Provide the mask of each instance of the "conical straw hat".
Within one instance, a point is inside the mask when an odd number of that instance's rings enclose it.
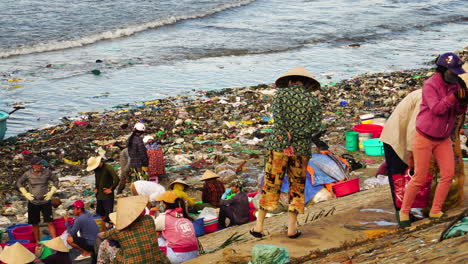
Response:
[[[117,199],[117,206],[116,229],[121,230],[125,228],[135,221],[143,211],[146,206],[148,202],[148,196],[134,196],[123,198]]]
[[[101,161],[102,157],[100,156],[96,157],[90,157],[87,161],[87,166],[86,170],[88,171],[92,171],[96,169],[99,165]]]
[[[67,246],[65,244],[61,237],[57,237],[55,238],[44,242],[44,245],[53,250],[63,252],[69,252],[69,250]]]
[[[184,181],[180,179],[176,179],[176,180],[172,182],[169,186],[169,189],[172,189],[174,184],[179,183],[185,185],[187,187],[189,187],[189,185]]]
[[[36,256],[22,245],[17,242],[11,246],[9,246],[5,247],[5,248],[0,255],[0,260],[5,263],[10,264],[24,264],[29,263],[35,260]]]
[[[202,177],[199,179],[202,181],[213,178],[218,178],[219,176],[217,174],[210,170],[206,170]]]
[[[310,81],[306,83],[304,83],[304,86],[312,88],[313,90],[317,90],[320,89],[320,84],[304,67],[300,66],[296,66],[278,78],[275,83],[278,88],[283,88],[288,86],[289,81],[289,77],[294,76],[300,76],[308,78]]]
[[[115,212],[113,212],[108,215],[108,216],[111,222],[115,225],[117,217],[117,213]]]
[[[462,67],[465,71],[465,73],[458,76],[465,82],[465,83],[468,87],[468,63],[465,63],[465,65],[464,63]]]

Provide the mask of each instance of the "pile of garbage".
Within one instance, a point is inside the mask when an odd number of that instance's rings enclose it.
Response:
[[[84,170],[87,158],[97,155],[99,149],[105,150],[105,156],[118,171],[119,145],[124,145],[134,124],[141,121],[145,123],[148,134],[153,135],[164,149],[167,175],[167,182],[177,178],[182,178],[197,189],[202,183],[197,179],[207,169],[213,170],[221,176],[221,180],[228,182],[239,174],[247,180],[247,191],[254,191],[264,163],[265,140],[271,131],[273,121],[270,108],[275,89],[273,85],[260,84],[256,86],[205,91],[198,92],[194,95],[183,95],[130,104],[116,106],[114,111],[106,112],[87,112],[76,118],[65,117],[61,119],[61,124],[38,130],[33,130],[5,140],[0,143],[0,155],[5,158],[0,160],[0,199],[3,204],[20,202],[19,195],[14,192],[16,180],[28,167],[26,160],[34,154],[43,158],[52,171],[62,177],[62,183],[73,182],[70,186],[78,190],[78,196],[93,197],[90,193],[92,186],[82,181],[90,174]],[[336,83],[322,84],[322,89],[317,95],[323,106],[323,122],[328,132],[323,138],[334,153],[340,155],[346,152],[344,144],[346,131],[351,131],[353,125],[358,124],[360,115],[371,113],[376,117],[387,118],[400,100],[413,90],[421,88],[425,79],[434,74],[432,69],[409,70],[359,75],[353,78]],[[351,152],[358,160],[369,158],[360,152]],[[458,53],[468,61],[468,47]]]

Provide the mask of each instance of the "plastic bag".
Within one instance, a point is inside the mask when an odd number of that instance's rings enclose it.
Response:
[[[290,263],[290,259],[288,250],[284,247],[280,247],[272,245],[255,245],[252,249],[252,263],[255,264],[272,264],[270,263],[281,264]]]
[[[217,212],[215,208],[207,207],[205,207],[200,213],[198,217],[199,218],[203,218],[207,220],[214,219],[218,217],[218,216]]]
[[[343,169],[346,169],[346,165],[343,163],[339,164],[344,168],[339,168],[337,163],[336,162],[326,155],[322,154],[313,154],[310,160],[310,161],[322,171],[326,174],[331,177],[337,181],[339,181],[345,178],[346,176],[344,172],[343,173]]]
[[[411,179],[412,175],[409,175],[409,170],[405,170],[405,174],[401,175],[399,174],[392,175],[395,195],[395,203],[398,208],[401,207],[405,191],[407,185]],[[417,194],[415,199],[411,207],[412,208],[419,208],[426,207],[429,201],[429,197],[431,188],[432,179],[432,175],[428,174],[426,177],[426,181],[424,185]]]

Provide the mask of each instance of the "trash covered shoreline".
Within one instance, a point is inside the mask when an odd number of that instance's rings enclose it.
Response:
[[[15,190],[17,178],[27,169],[27,155],[37,155],[44,159],[53,172],[61,178],[61,186],[58,195],[69,200],[86,196],[91,204],[92,191],[90,182],[92,177],[84,169],[87,158],[98,153],[100,148],[106,151],[105,156],[118,171],[119,143],[124,145],[134,123],[142,120],[147,128],[146,134],[153,135],[163,148],[165,153],[167,177],[160,179],[163,185],[177,178],[182,178],[194,188],[190,191],[193,196],[200,196],[196,190],[202,185],[198,178],[206,169],[214,170],[226,184],[239,174],[247,180],[247,191],[256,191],[257,179],[262,173],[264,161],[265,140],[269,133],[273,122],[269,108],[275,89],[274,85],[261,84],[256,86],[205,91],[201,91],[194,95],[182,95],[136,103],[116,106],[114,111],[104,112],[94,111],[83,113],[77,118],[62,118],[60,124],[46,128],[31,131],[6,139],[0,143],[0,155],[5,158],[0,161],[0,181],[1,199],[4,204],[23,203],[22,199]],[[387,118],[397,103],[411,91],[421,88],[425,79],[433,74],[433,69],[416,69],[400,71],[364,74],[336,83],[323,84],[318,96],[323,106],[323,123],[328,133],[322,138],[330,146],[330,150],[338,155],[347,153],[344,144],[346,131],[351,131],[353,125],[360,123],[359,116],[370,113],[379,118]],[[369,156],[359,151],[348,152],[358,160],[369,160]],[[18,213],[15,209],[3,210],[2,214],[12,217]],[[468,55],[468,47],[458,52],[466,62]],[[383,157],[372,157],[369,162],[379,164]],[[26,217],[18,215],[15,222],[24,222]],[[23,206],[11,206],[7,208],[20,208]]]

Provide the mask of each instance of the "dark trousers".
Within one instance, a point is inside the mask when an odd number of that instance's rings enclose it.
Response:
[[[396,206],[393,179],[393,175],[397,174],[401,174],[405,173],[405,172],[408,167],[408,165],[402,160],[401,160],[397,154],[390,145],[389,145],[385,143],[383,145],[384,148],[385,160],[387,164],[388,172],[389,183],[391,191],[393,203],[396,210],[400,210],[400,208]]]
[[[218,222],[218,226],[221,230],[221,228],[226,228],[226,219],[227,217],[230,221],[228,228],[230,226],[236,225],[235,221],[234,220],[232,207],[224,205],[221,205],[220,208]]]

